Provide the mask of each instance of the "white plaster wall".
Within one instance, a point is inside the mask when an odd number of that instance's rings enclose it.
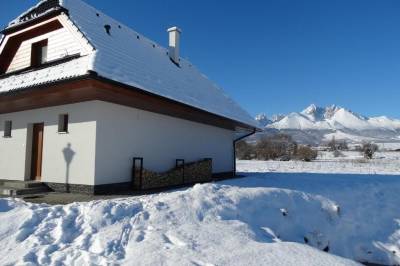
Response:
[[[232,131],[150,112],[105,102],[96,102],[97,137],[95,183],[100,184],[126,182],[131,181],[132,157],[144,157],[144,168],[155,171],[166,171],[173,167],[176,159],[183,159],[187,162],[194,161],[204,158],[213,158],[213,173],[233,171],[233,144],[234,132]]]
[[[67,165],[63,151],[70,143],[73,153],[72,160],[69,166],[69,183],[89,185],[125,182],[129,182],[131,178],[132,157],[144,157],[144,167],[156,171],[166,171],[173,167],[176,159],[183,159],[187,162],[194,161],[205,158],[213,158],[213,173],[233,171],[233,149],[232,142],[235,135],[232,131],[127,107],[99,101],[91,101],[82,103],[33,110],[0,115],[0,179],[25,180],[30,179],[30,169],[31,151],[30,142],[33,123],[45,123],[44,136],[42,174],[42,181],[47,182],[65,183],[67,179]],[[58,114],[69,113],[69,134],[58,134]],[[4,123],[7,119],[13,121],[12,138],[3,138],[4,132]]]
[[[96,134],[96,126],[94,108],[98,104],[93,101],[82,103],[25,111],[0,115],[0,179],[27,180],[30,178],[30,142],[33,123],[40,123],[44,122],[44,141],[43,148],[42,181],[49,182],[65,183],[67,178],[67,165],[63,151],[70,143],[73,156],[69,168],[69,183],[78,184],[94,185],[94,179],[95,154]],[[58,114],[69,113],[69,134],[58,134]],[[12,138],[4,138],[4,121],[12,120],[13,125]]]

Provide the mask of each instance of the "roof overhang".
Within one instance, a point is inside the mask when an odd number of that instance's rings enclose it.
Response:
[[[68,14],[68,10],[62,7],[60,7],[47,13],[43,15],[30,20],[16,25],[7,27],[0,32],[1,34],[6,35],[14,33],[30,27],[34,25],[50,19],[59,15],[62,13]]]
[[[260,130],[252,126],[236,121],[178,102],[169,99],[158,95],[147,92],[137,88],[113,81],[99,76],[94,71],[88,74],[80,77],[22,89],[0,94],[0,114],[22,111],[28,110],[95,100],[109,102],[165,115],[235,131],[238,129],[249,131]]]

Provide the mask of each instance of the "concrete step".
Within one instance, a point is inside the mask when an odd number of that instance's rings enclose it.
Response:
[[[50,192],[50,189],[47,187],[43,186],[43,187],[23,188],[17,188],[0,186],[0,195],[7,196],[17,196],[24,195],[37,194]]]
[[[15,188],[21,189],[28,188],[35,188],[45,186],[42,182],[34,181],[17,181],[7,180],[3,180],[2,182],[1,180],[0,186]]]
[[[0,180],[0,195],[7,196],[32,195],[30,194],[46,193],[50,191],[51,191],[49,187],[44,184],[44,183],[36,181],[24,181],[4,180]]]

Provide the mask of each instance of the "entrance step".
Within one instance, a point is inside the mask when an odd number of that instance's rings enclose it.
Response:
[[[43,183],[35,181],[17,181],[5,180],[1,180],[0,183],[0,195],[7,196],[15,196],[26,195],[35,194],[46,193],[51,191],[50,188]]]
[[[43,186],[44,184],[40,182],[36,181],[14,181],[2,180],[4,181],[0,181],[0,186],[16,188],[24,189],[25,188],[34,188]]]

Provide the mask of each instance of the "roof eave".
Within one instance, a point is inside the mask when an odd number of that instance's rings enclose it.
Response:
[[[98,75],[97,72],[89,70],[87,73],[79,76],[71,77],[63,79],[46,82],[35,85],[25,87],[15,88],[11,91],[0,92],[0,96],[13,95],[29,91],[43,88],[47,88],[54,85],[54,86],[71,82],[82,80],[95,80],[131,90],[135,90],[143,94],[160,99],[160,100],[180,105],[218,118],[222,121],[228,121],[232,126],[232,130],[237,131],[242,130],[250,132],[251,131],[257,132],[261,131],[261,129],[253,125],[242,122],[226,117],[204,110],[195,107],[181,102],[158,95],[141,89],[139,88],[105,78]]]
[[[154,97],[160,98],[164,100],[177,103],[200,111],[205,112],[212,115],[217,116],[223,119],[229,120],[235,124],[238,128],[244,128],[253,131],[257,132],[261,132],[263,130],[262,129],[256,126],[252,125],[232,119],[221,115],[204,110],[191,105],[186,104],[179,101],[174,100],[157,94],[152,93],[148,91],[123,83],[104,77],[101,76],[95,71],[90,70],[89,73],[92,78],[111,83],[124,87],[137,90],[140,90],[142,93],[150,95]]]
[[[0,34],[6,35],[20,30],[33,25],[39,22],[44,21],[51,18],[59,15],[62,13],[64,13],[68,15],[68,10],[61,6],[41,16],[39,16],[33,19],[14,25],[9,26],[0,31]]]

